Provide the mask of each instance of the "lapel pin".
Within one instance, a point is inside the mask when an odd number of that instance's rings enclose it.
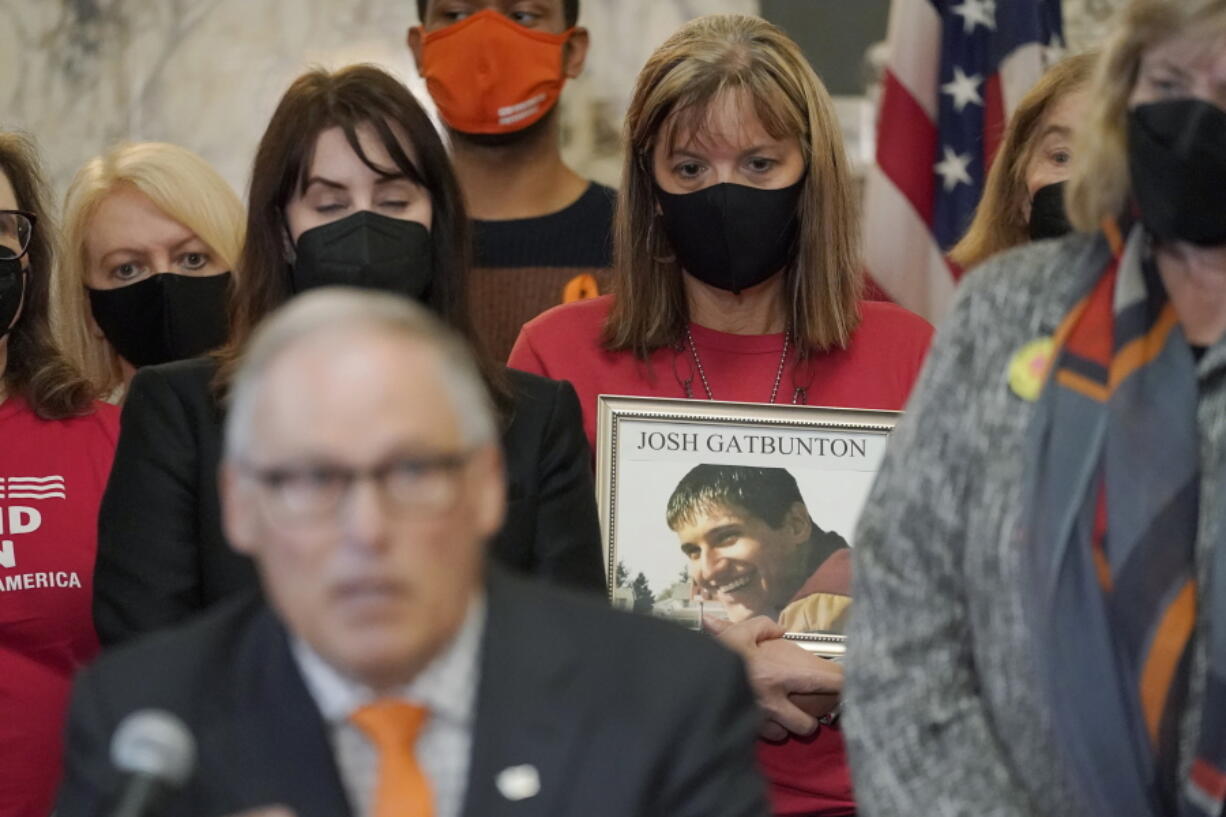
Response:
[[[540,777],[536,768],[528,764],[524,764],[506,768],[497,775],[496,784],[499,791],[507,800],[516,801],[528,799],[538,794],[540,790]]]
[[[1008,370],[1008,381],[1013,392],[1023,399],[1032,402],[1037,400],[1041,392],[1054,349],[1054,340],[1050,337],[1043,337],[1031,341],[1020,348],[1011,359]]]

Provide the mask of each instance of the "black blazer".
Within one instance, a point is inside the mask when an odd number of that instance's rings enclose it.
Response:
[[[217,475],[223,440],[223,417],[210,387],[217,363],[209,357],[142,368],[133,380],[123,406],[120,435],[112,470],[100,508],[97,562],[94,575],[94,621],[102,644],[112,644],[177,622],[239,590],[258,586],[252,562],[229,548],[221,528]],[[508,510],[504,526],[491,545],[493,558],[503,565],[557,583],[598,592],[606,591],[599,528],[588,448],[576,394],[570,384],[507,369],[515,397],[513,417],[502,438],[508,470]]]
[[[491,571],[464,817],[765,817],[764,787],[756,769],[754,738],[759,718],[739,660],[710,638],[649,617],[617,612],[587,598],[527,583],[497,570]],[[301,817],[346,817],[351,814],[323,721],[292,656],[283,625],[257,597],[233,600],[181,627],[152,635],[106,654],[77,678],[69,719],[64,778],[57,810],[58,817],[106,815],[122,782],[108,760],[108,743],[120,719],[149,706],[173,712],[187,724],[197,741],[197,772],[160,812],[177,817],[216,817],[275,802],[288,805]],[[540,777],[540,794],[516,803],[503,798],[494,782],[500,770],[523,764],[535,766]]]

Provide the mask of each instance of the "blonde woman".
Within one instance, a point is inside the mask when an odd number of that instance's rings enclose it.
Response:
[[[971,226],[949,255],[963,269],[971,269],[995,254],[1033,240],[1060,237],[1071,230],[1064,204],[1064,191],[1071,173],[1074,140],[1090,104],[1087,87],[1097,54],[1091,53],[1070,56],[1050,68],[1019,104],[1009,122],[1000,151],[995,158]]]
[[[1226,0],[1135,0],[1123,9],[1096,68],[1067,198],[1076,235],[1015,250],[985,264],[964,282],[890,448],[857,533],[846,713],[858,794],[865,812],[876,815],[959,814],[1082,816],[1219,815],[1226,789],[1226,340]]]
[[[627,117],[625,162],[615,230],[615,295],[554,308],[525,326],[512,353],[509,365],[573,383],[580,397],[587,436],[594,441],[597,394],[613,394],[891,409],[902,408],[928,346],[930,328],[919,318],[891,304],[861,302],[858,218],[849,168],[830,97],[792,40],[762,19],[737,15],[716,15],[696,19],[680,29],[653,54],[640,74]],[[760,758],[773,786],[775,809],[786,814],[848,814],[855,810],[838,727],[817,725],[817,712],[800,710],[788,692],[836,692],[841,678],[836,668],[778,639],[781,629],[763,616],[730,627],[722,637],[746,655],[775,743],[763,743]]]
[[[244,208],[234,191],[203,159],[183,147],[165,143],[127,143],[89,161],[78,171],[67,192],[64,215],[65,257],[54,278],[53,325],[63,350],[101,393],[119,397],[139,367],[193,357],[204,353],[226,341],[230,279],[243,242]]]

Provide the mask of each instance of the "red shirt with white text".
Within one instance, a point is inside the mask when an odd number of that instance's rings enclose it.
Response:
[[[74,673],[97,654],[98,644],[91,617],[92,577],[96,547],[97,512],[109,472],[118,433],[118,408],[98,402],[88,416],[55,421],[38,419],[22,397],[11,397],[0,405],[0,815],[7,817],[46,817],[52,810],[61,769],[63,723]]]

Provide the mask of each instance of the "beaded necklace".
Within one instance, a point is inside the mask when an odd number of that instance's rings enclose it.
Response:
[[[685,330],[685,344],[689,350],[708,400],[715,400],[708,379],[701,358],[688,325]],[[774,404],[777,399],[782,377],[791,345],[791,336],[789,332],[784,334],[784,344],[770,396],[769,403]],[[692,373],[690,377],[682,379],[680,375],[676,375],[683,389],[686,398],[693,399],[693,378]],[[792,404],[801,404],[805,401],[807,389],[798,386],[794,388]],[[678,353],[685,350],[678,348]]]

